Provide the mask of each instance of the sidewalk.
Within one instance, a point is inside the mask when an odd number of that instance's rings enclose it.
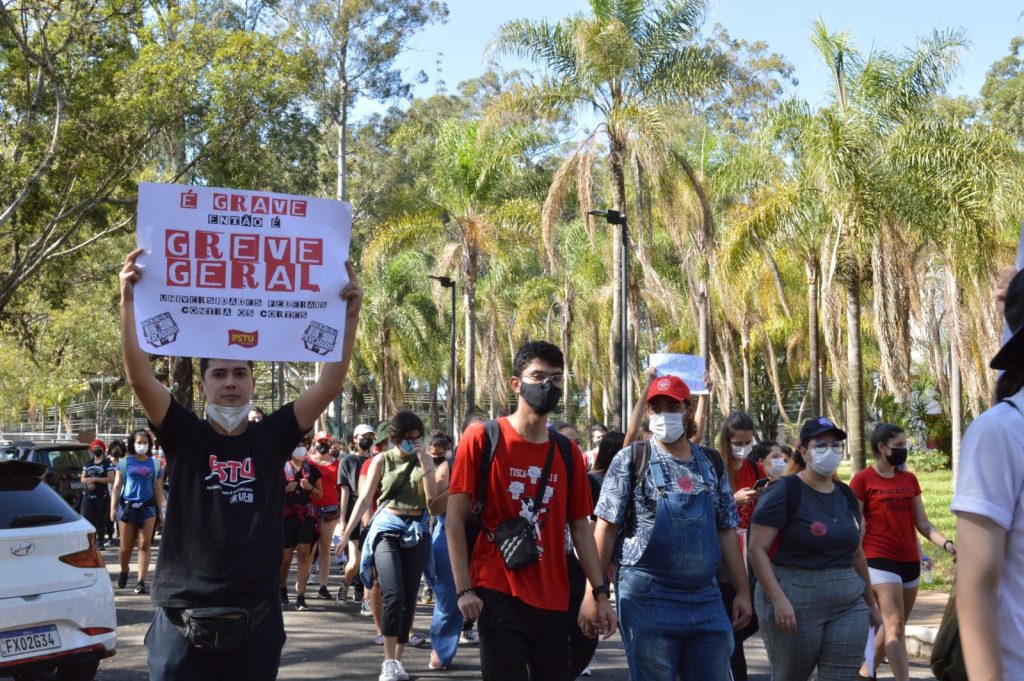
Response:
[[[921,591],[918,596],[910,619],[906,627],[907,650],[910,657],[926,658],[930,657],[932,648],[949,596],[947,592],[933,591]]]

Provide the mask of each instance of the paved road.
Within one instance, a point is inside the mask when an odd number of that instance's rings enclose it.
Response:
[[[313,680],[377,679],[383,649],[371,643],[375,634],[371,618],[359,616],[355,606],[339,607],[332,602],[313,598],[309,599],[310,610],[306,612],[286,611],[284,617],[287,636],[280,674],[280,679]],[[136,596],[131,590],[134,580],[134,562],[129,588],[117,594],[118,624],[118,654],[102,664],[97,679],[104,681],[144,681],[148,678],[143,640],[152,615],[153,607],[148,596]],[[415,680],[480,679],[477,650],[474,646],[461,649],[452,670],[432,671],[427,668],[430,652],[428,648],[407,650],[403,662]],[[594,681],[626,681],[629,677],[620,641],[617,635],[599,647],[593,677]],[[745,643],[751,681],[770,681],[765,652],[759,636],[755,636]],[[420,606],[416,620],[416,631],[426,636],[429,629],[431,606]],[[112,578],[116,576],[116,549],[104,551]],[[933,679],[924,665],[919,664],[913,670],[912,679]],[[884,666],[878,678],[892,678]],[[331,590],[336,591],[337,578],[331,578]]]

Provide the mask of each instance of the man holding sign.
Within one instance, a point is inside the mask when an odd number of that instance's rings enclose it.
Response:
[[[202,359],[199,387],[206,396],[206,420],[178,404],[151,371],[147,353],[141,348],[136,324],[135,293],[144,272],[137,260],[144,251],[141,247],[129,254],[120,273],[122,346],[126,375],[166,453],[170,482],[175,492],[170,498],[152,597],[158,609],[146,638],[150,679],[276,679],[285,637],[278,595],[285,462],[303,433],[309,429],[342,388],[351,357],[363,294],[347,261],[348,282],[340,292],[346,307],[340,360],[325,363],[319,380],[299,397],[256,423],[247,420],[255,384],[251,359]]]

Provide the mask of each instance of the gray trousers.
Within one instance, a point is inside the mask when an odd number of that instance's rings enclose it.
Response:
[[[775,625],[773,605],[759,583],[755,589],[756,608],[772,671],[774,681],[792,681],[808,679],[817,666],[819,681],[856,681],[863,658],[869,627],[869,608],[864,600],[865,584],[853,568],[839,568],[812,570],[773,566],[774,573],[796,613],[797,633],[781,632]]]

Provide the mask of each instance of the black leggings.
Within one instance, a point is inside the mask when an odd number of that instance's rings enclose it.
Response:
[[[429,557],[431,546],[428,535],[424,534],[417,545],[407,548],[401,548],[399,536],[385,534],[380,537],[374,550],[374,562],[381,589],[382,607],[381,631],[384,636],[397,638],[399,644],[408,643],[408,636],[415,613],[417,595],[422,574]]]
[[[109,523],[110,497],[106,495],[91,497],[87,494],[82,497],[81,513],[84,518],[94,525],[96,529],[96,534],[97,542],[101,544],[105,543],[107,535],[107,530]]]

